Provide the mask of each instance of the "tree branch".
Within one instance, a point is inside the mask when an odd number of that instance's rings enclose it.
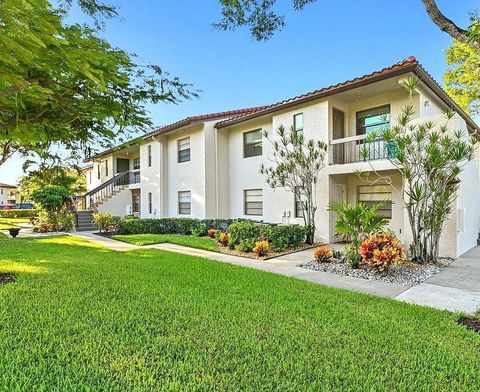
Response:
[[[433,22],[443,31],[447,33],[456,40],[471,46],[477,49],[480,49],[480,44],[475,41],[470,39],[470,35],[468,30],[463,29],[458,26],[450,19],[445,16],[439,9],[435,1],[436,0],[422,0],[428,14]]]

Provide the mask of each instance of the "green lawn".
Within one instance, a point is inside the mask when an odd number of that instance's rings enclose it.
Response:
[[[214,240],[208,237],[201,237],[181,235],[145,234],[136,234],[132,235],[115,235],[111,238],[121,241],[140,246],[162,243],[169,243],[174,244],[211,251],[218,252],[218,246]]]
[[[254,390],[347,390],[474,391],[480,389],[480,336],[456,324],[453,314],[394,301],[321,286],[291,278],[193,257],[145,248],[124,253],[111,251],[69,236],[28,239],[8,239],[0,236],[0,271],[17,273],[17,283],[0,286],[0,390],[79,390]]]
[[[14,227],[18,227],[18,224],[30,223],[28,218],[4,218],[0,217],[0,230],[5,230]]]

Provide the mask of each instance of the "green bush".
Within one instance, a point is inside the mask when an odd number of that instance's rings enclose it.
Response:
[[[118,229],[119,221],[120,223],[120,218],[111,214],[107,213],[93,213],[93,224],[98,227],[100,232],[114,232]]]
[[[63,209],[64,210],[46,212],[48,211],[40,211],[37,221],[35,222],[35,226],[36,230],[40,232],[63,231],[70,231],[74,228],[75,216],[74,214]]]
[[[190,218],[170,218],[150,219],[124,218],[119,222],[118,233],[121,234],[161,234],[206,235],[208,230],[211,229],[226,230],[233,220],[225,219],[210,219],[202,220]]]
[[[40,209],[12,209],[10,210],[0,210],[0,218],[35,218],[39,215]]]
[[[232,241],[237,245],[246,240],[258,240],[261,234],[262,227],[267,225],[261,223],[250,221],[238,221],[233,223],[229,226],[228,231],[230,233]]]
[[[274,226],[268,226],[262,230],[262,236],[268,240],[270,244],[270,248],[275,252],[280,252],[286,250],[287,248],[294,247],[298,246],[305,241],[305,227],[298,225],[278,225]]]
[[[200,237],[201,236],[206,236],[207,234],[208,229],[205,223],[203,223],[199,222],[198,224],[193,226],[191,230],[191,234],[194,236]]]
[[[244,252],[247,253],[252,252],[253,249],[255,245],[255,239],[244,239],[234,248],[240,252]]]

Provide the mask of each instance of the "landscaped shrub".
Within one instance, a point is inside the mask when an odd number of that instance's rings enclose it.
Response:
[[[333,255],[332,249],[329,246],[325,245],[323,246],[317,247],[314,251],[314,256],[316,261],[319,262],[328,262],[332,259]]]
[[[223,246],[227,246],[228,244],[231,240],[231,236],[230,234],[225,232],[226,233],[220,233],[218,237],[218,242]]]
[[[259,240],[262,230],[267,225],[256,222],[250,221],[236,221],[229,226],[228,231],[230,233],[231,237],[235,244],[239,244],[244,240]]]
[[[271,249],[275,252],[280,252],[292,247],[296,247],[303,243],[305,239],[305,227],[298,225],[264,225],[261,229],[261,235],[262,239],[267,239],[270,243]]]
[[[400,242],[390,230],[372,235],[360,245],[360,254],[364,262],[370,267],[380,273],[384,274],[388,274],[388,270],[391,265],[405,258],[404,249]]]
[[[261,257],[267,255],[267,254],[269,251],[270,247],[268,241],[263,240],[265,241],[260,241],[256,242],[254,247],[252,251],[258,256]]]
[[[93,224],[98,227],[100,232],[113,232],[117,230],[120,222],[120,218],[111,214],[107,213],[93,213]]]
[[[235,249],[240,252],[251,253],[255,245],[255,240],[253,239],[245,239],[241,241],[240,242],[239,244],[235,246]]]
[[[194,225],[193,226],[191,229],[191,234],[194,236],[200,237],[201,236],[205,236],[207,233],[207,228],[206,224],[202,223],[196,223],[198,224]]]
[[[10,210],[0,210],[0,218],[35,218],[39,215],[40,209],[12,209]]]
[[[73,229],[75,220],[75,215],[72,213],[65,210],[61,210],[59,211],[49,211],[51,212],[41,211],[38,215],[38,217],[35,222],[35,227],[36,231],[40,232],[63,231],[70,231]]]
[[[118,229],[118,234],[178,234],[189,235],[193,233],[193,232],[198,233],[201,228],[202,234],[200,235],[206,235],[208,229],[222,229],[224,232],[232,220],[224,219],[210,219],[202,220],[190,218],[171,218],[149,219],[125,218],[120,221]]]
[[[208,237],[212,238],[216,238],[217,233],[218,233],[221,231],[217,229],[209,229],[207,233]]]

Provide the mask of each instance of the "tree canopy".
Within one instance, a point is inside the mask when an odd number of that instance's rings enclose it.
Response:
[[[218,22],[214,24],[215,28],[223,30],[233,30],[239,27],[246,26],[250,29],[251,34],[256,40],[260,41],[267,40],[273,36],[275,32],[282,29],[286,25],[285,16],[276,12],[276,7],[277,0],[219,0],[222,8],[222,19]],[[480,49],[480,20],[478,15],[472,14],[471,25],[466,28],[461,28],[441,12],[434,0],[421,0],[425,7],[426,11],[433,22],[443,31],[447,33],[455,39],[461,42],[469,44]],[[289,0],[296,11],[301,11],[308,5],[318,0]]]
[[[130,129],[145,130],[152,126],[146,107],[147,103],[178,103],[182,99],[197,97],[197,92],[191,90],[191,85],[172,77],[157,65],[141,65],[136,63],[135,56],[112,46],[105,40],[98,37],[94,28],[78,24],[66,25],[65,20],[65,10],[53,8],[47,0],[1,0],[0,8],[0,166],[15,152],[23,154],[44,153],[54,145],[59,145],[73,151],[81,150],[86,152],[93,146],[105,147],[111,143],[114,137]],[[93,14],[102,13],[111,17],[115,10],[93,0],[80,0],[79,3]],[[72,0],[66,0],[62,4],[69,6]]]
[[[447,93],[468,113],[472,115],[480,115],[480,49],[476,49],[459,41],[455,41],[452,46],[447,49],[446,54],[446,59],[449,67],[444,76]]]

